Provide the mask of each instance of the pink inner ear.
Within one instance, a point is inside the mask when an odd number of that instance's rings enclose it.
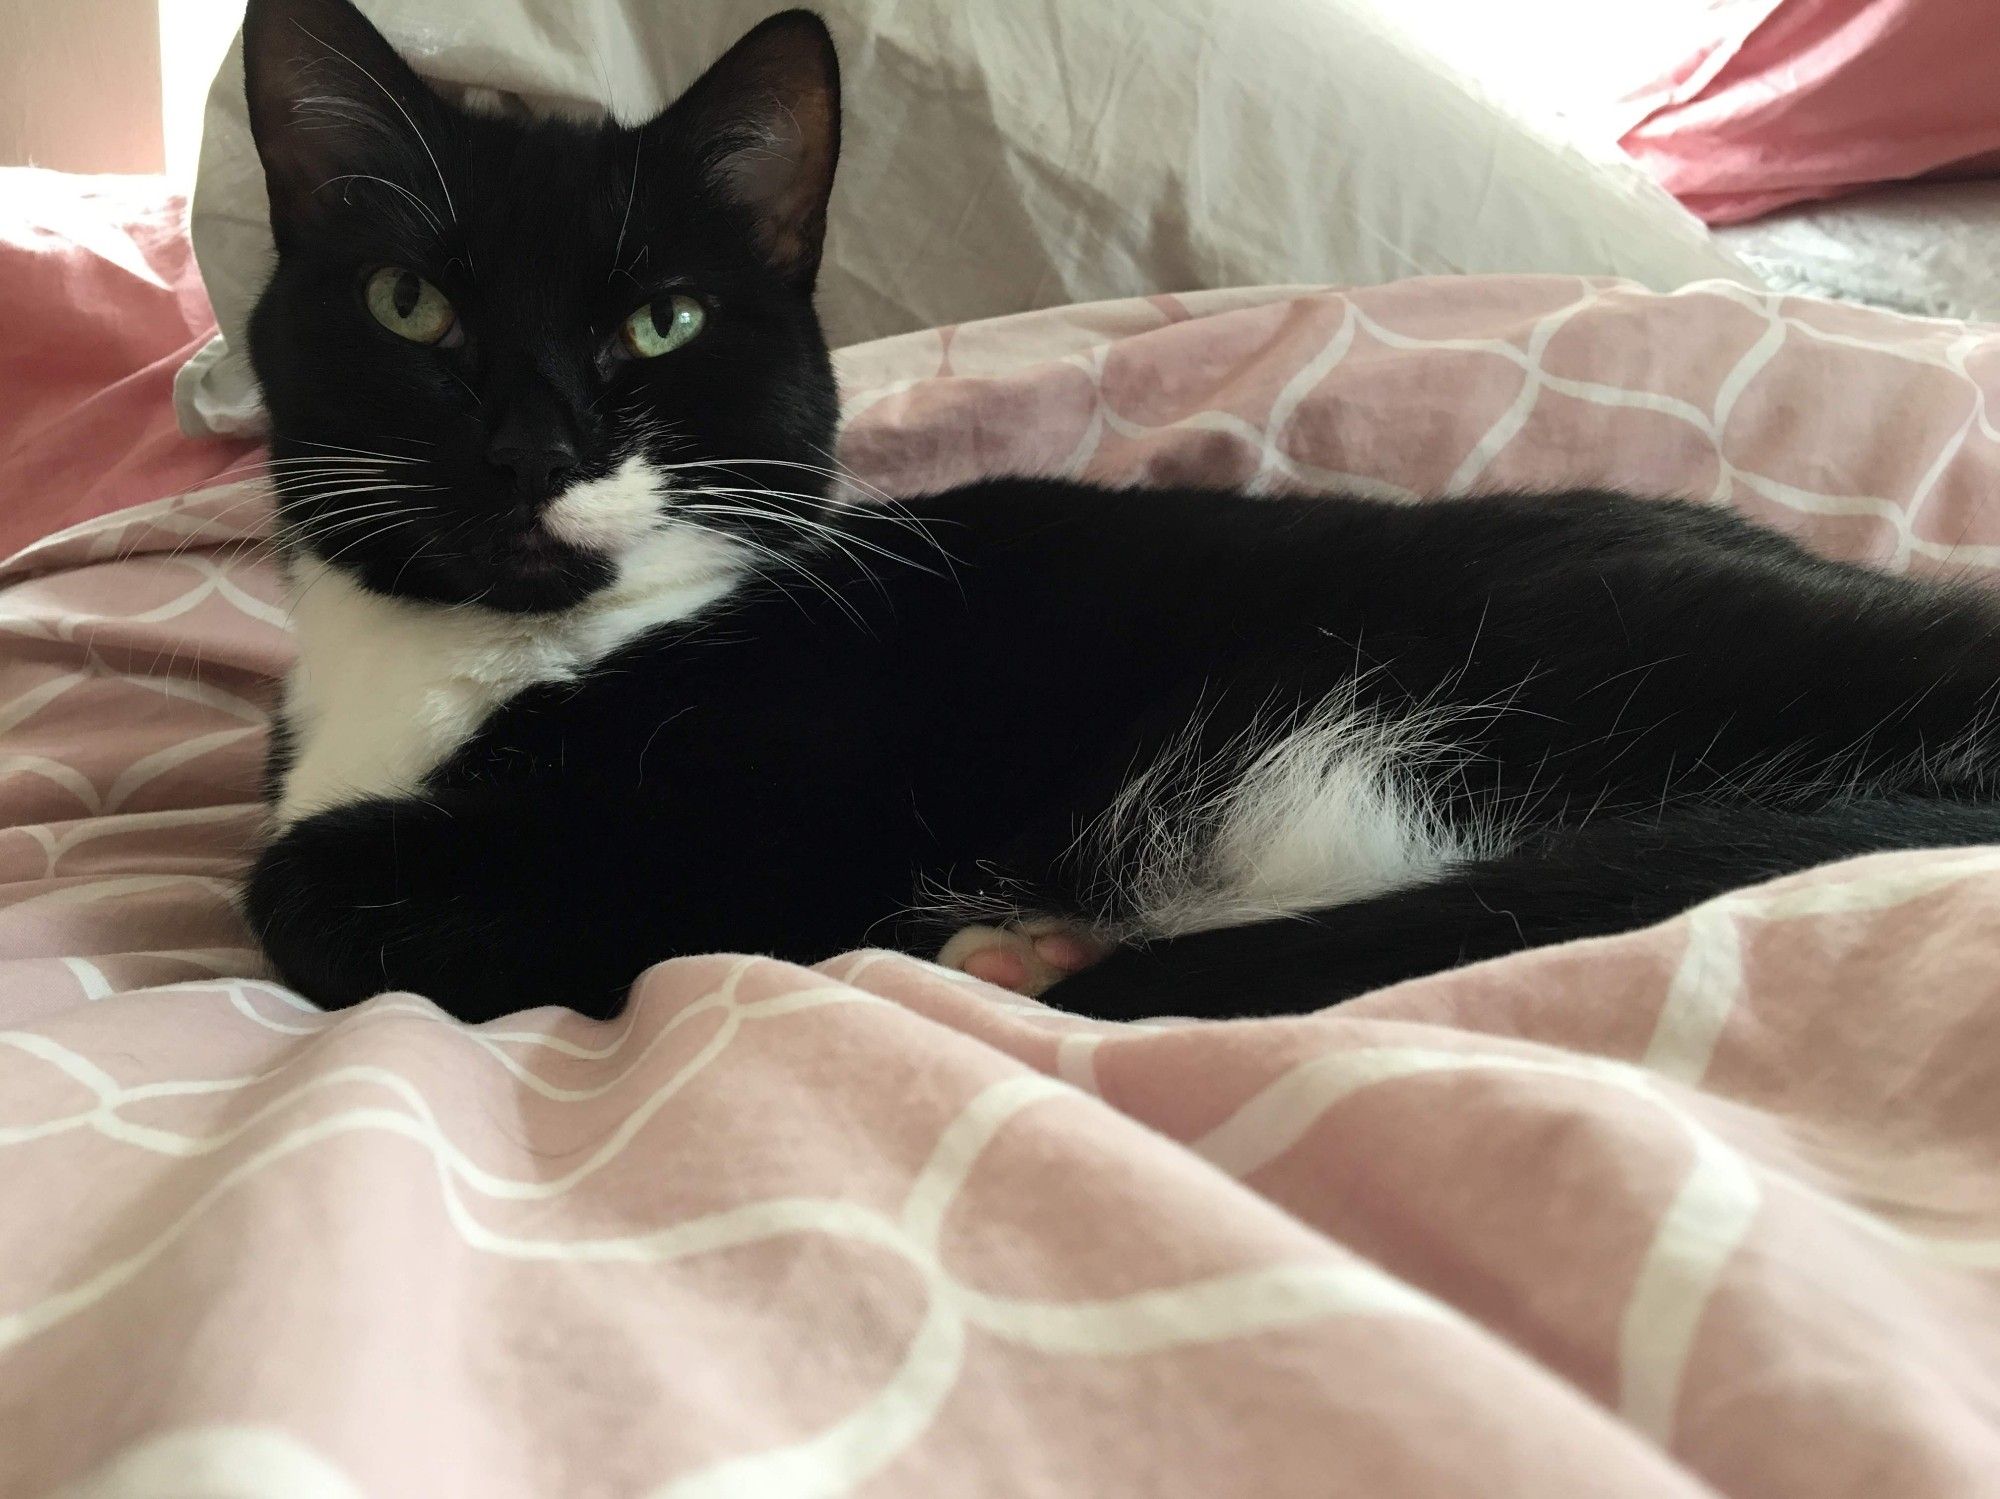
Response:
[[[755,212],[766,251],[781,265],[794,263],[814,253],[816,230],[813,221],[827,173],[811,157],[825,137],[825,132],[815,135],[800,118],[800,111],[816,115],[828,110],[828,99],[822,91],[803,93],[790,103],[775,95],[768,95],[736,125],[734,142],[714,168],[723,190]]]
[[[719,165],[719,173],[727,190],[743,201],[760,206],[781,203],[796,182],[804,149],[804,134],[793,112],[775,97],[743,123],[741,140]]]
[[[713,185],[754,217],[760,255],[779,273],[809,281],[818,264],[825,228],[825,215],[840,145],[838,64],[825,26],[807,11],[789,11],[757,25],[705,72],[655,123],[705,158]]]

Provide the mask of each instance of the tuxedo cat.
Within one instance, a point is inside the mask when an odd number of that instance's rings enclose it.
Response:
[[[1291,1012],[1507,950],[1646,924],[1735,885],[1867,850],[1999,840],[2000,613],[1989,596],[1832,564],[1714,508],[1594,492],[1389,503],[1343,495],[1258,500],[1199,489],[1123,491],[1024,477],[876,504],[835,484],[836,393],[811,299],[840,139],[837,62],[822,24],[797,10],[759,25],[659,117],[635,126],[528,119],[441,96],[344,0],[251,0],[245,27],[247,94],[279,254],[249,337],[273,426],[271,464],[299,647],[271,758],[272,834],[248,881],[246,910],[279,973],[327,1005],[408,987],[471,1019],[550,1002],[606,1015],[645,965],[675,954],[733,948],[810,961],[868,942],[910,947],[1102,1017]]]

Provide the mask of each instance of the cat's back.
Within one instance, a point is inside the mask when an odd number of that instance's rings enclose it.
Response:
[[[1783,570],[1809,561],[1793,543],[1717,507],[1595,490],[1501,493],[1407,502],[1339,492],[1262,494],[1205,486],[1115,487],[1070,480],[1004,477],[919,496],[880,513],[858,508],[840,522],[877,548],[859,559],[907,605],[940,613],[1071,618],[1081,626],[1112,626],[1120,620],[1238,631],[1262,620],[1298,621],[1327,611],[1364,614],[1378,626],[1461,604],[1469,592],[1503,584],[1512,591],[1562,586],[1609,563],[1654,570],[1663,577],[1706,573],[1728,558],[1731,570]]]

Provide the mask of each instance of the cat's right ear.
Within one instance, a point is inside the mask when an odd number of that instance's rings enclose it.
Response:
[[[441,167],[427,137],[436,137],[440,101],[350,0],[249,0],[243,26],[245,85],[251,131],[265,172],[274,235],[280,245],[309,229],[351,183],[365,178],[387,183],[407,203],[414,203],[436,228],[455,218]]]

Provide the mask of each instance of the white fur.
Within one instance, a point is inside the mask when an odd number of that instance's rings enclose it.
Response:
[[[504,90],[486,85],[454,83],[448,80],[428,78],[430,85],[470,113],[515,121],[560,120],[586,126],[602,125],[609,117],[607,110],[600,103],[550,94]]]
[[[1123,896],[1141,933],[1166,936],[1281,917],[1368,898],[1430,879],[1453,865],[1498,852],[1505,840],[1500,828],[1458,829],[1445,822],[1419,775],[1452,754],[1436,715],[1419,713],[1391,719],[1341,699],[1326,705],[1312,720],[1259,747],[1250,741],[1218,771],[1174,766],[1171,753],[1122,792],[1110,815],[1110,836],[1130,838],[1124,853],[1137,856]]]
[[[1082,926],[1097,938],[1114,942],[1168,936],[1301,914],[1419,884],[1460,863],[1499,854],[1513,835],[1502,815],[1457,828],[1443,818],[1423,773],[1448,769],[1463,753],[1452,746],[1446,713],[1421,709],[1394,718],[1358,706],[1351,693],[1333,698],[1305,721],[1284,726],[1256,725],[1219,751],[1202,751],[1199,719],[1129,782],[1079,839],[1073,857],[1097,893]],[[1014,902],[1004,886],[973,897],[950,891],[930,890],[922,908],[945,918],[1015,927],[1046,914]]]
[[[657,529],[625,551],[616,584],[561,615],[514,615],[477,607],[436,605],[375,595],[324,563],[301,559],[294,569],[292,617],[299,653],[284,699],[295,754],[275,811],[280,825],[363,796],[408,794],[496,709],[530,686],[580,678],[608,654],[648,628],[692,615],[724,597],[744,574],[738,549],[724,537],[686,528]]]
[[[636,454],[624,460],[610,475],[573,484],[544,510],[541,522],[552,535],[576,547],[619,554],[650,536],[658,529],[665,492],[664,477],[642,457]]]

